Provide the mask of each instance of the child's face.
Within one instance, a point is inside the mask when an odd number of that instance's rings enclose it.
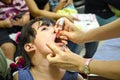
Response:
[[[46,43],[50,42],[54,42],[57,46],[62,47],[64,44],[61,42],[56,42],[58,43],[55,42],[56,36],[56,34],[53,26],[52,25],[50,26],[45,26],[47,25],[42,26],[39,24],[42,24],[42,21],[39,22],[41,23],[37,22],[32,25],[32,28],[34,28],[37,34],[36,33],[36,37],[34,41],[36,47],[36,51],[37,50],[42,53],[47,53],[52,51],[47,47]]]

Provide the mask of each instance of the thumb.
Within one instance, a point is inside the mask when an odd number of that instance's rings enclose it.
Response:
[[[47,43],[48,48],[52,50],[51,51],[54,53],[52,54],[57,54],[60,50],[54,43]]]
[[[61,31],[60,34],[69,38],[70,34],[70,32],[65,31]]]
[[[49,62],[53,62],[51,61],[55,58],[54,57],[51,53],[47,55],[47,58]]]

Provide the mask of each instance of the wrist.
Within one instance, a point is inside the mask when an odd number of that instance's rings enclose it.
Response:
[[[76,63],[78,63],[78,72],[79,72],[83,73],[83,68],[85,64],[86,60],[85,58],[81,57],[80,56],[78,60],[80,61]]]
[[[85,33],[87,33],[80,30],[78,32],[79,36],[78,34],[78,40],[77,40],[79,45],[80,44],[82,43],[82,44],[86,42],[86,38]]]
[[[89,36],[87,36],[87,32],[84,32],[83,30],[81,37],[80,35],[81,39],[81,43],[84,43],[89,42]]]
[[[92,60],[90,57],[88,60],[87,58],[82,69],[82,72],[86,74],[90,74],[90,69],[89,65]]]

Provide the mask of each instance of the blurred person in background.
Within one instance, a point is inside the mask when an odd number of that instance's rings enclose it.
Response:
[[[13,60],[14,58],[14,54],[16,51],[16,45],[15,41],[14,41],[8,36],[12,33],[16,33],[21,30],[22,26],[28,22],[30,18],[28,8],[26,5],[25,1],[23,0],[0,0],[0,47],[7,58]]]

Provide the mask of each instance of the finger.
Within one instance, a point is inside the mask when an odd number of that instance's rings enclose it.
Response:
[[[68,40],[69,39],[65,36],[60,36],[60,39],[64,40]]]
[[[47,60],[52,64],[54,60],[55,56],[52,56],[52,54],[48,54],[47,56]]]
[[[65,44],[63,45],[67,45],[69,43],[67,41],[63,40],[60,41],[63,43]]]
[[[63,7],[65,7],[71,4],[72,3],[71,0],[67,0],[65,6]]]
[[[15,21],[19,21],[21,19],[17,18],[16,17]]]
[[[70,34],[69,33],[71,32],[63,31],[62,30],[61,35],[66,36],[67,40],[68,39]],[[65,37],[64,36],[64,38],[65,38]]]
[[[6,19],[11,19],[11,16],[10,16]]]
[[[66,17],[68,18],[70,22],[74,23],[74,19],[73,16],[68,16],[70,17]]]
[[[78,15],[76,14],[74,15],[72,15],[74,20],[79,21],[80,21],[80,19]]]
[[[59,53],[60,50],[55,44],[49,43],[47,45],[50,50],[51,48],[51,51],[54,51],[52,52],[56,54]]]
[[[48,55],[49,57],[53,57],[55,56],[51,53],[49,53]]]
[[[78,17],[74,17],[73,15],[73,19],[77,21],[81,21],[80,20]]]
[[[66,46],[64,50],[65,52],[69,53],[73,52]]]

